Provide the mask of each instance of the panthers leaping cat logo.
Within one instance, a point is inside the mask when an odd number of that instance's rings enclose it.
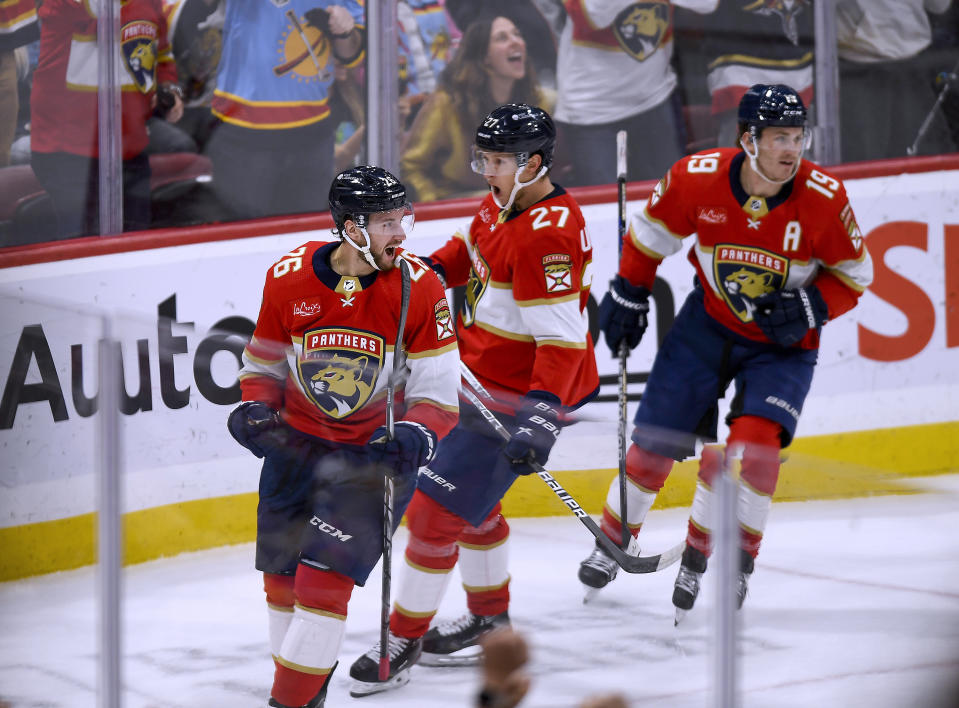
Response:
[[[369,397],[371,389],[361,378],[368,363],[368,358],[364,356],[350,359],[334,354],[325,366],[310,378],[310,385],[314,398],[325,410],[336,410],[334,417],[341,417],[353,411],[361,400]]]
[[[379,373],[384,363],[384,343],[382,337],[366,332],[338,328],[313,330],[304,334],[302,354],[298,357],[298,376],[301,389],[320,410],[331,418],[340,419],[346,418],[364,406],[373,396]]]
[[[756,307],[753,301],[762,295],[782,288],[787,278],[789,260],[783,256],[773,252],[754,247],[729,244],[717,244],[713,249],[713,277],[718,293],[742,323],[753,322]]]
[[[764,273],[758,273],[742,268],[727,276],[723,284],[729,296],[739,296],[747,314],[747,321],[753,319],[755,308],[752,300],[774,289],[772,285],[773,274],[768,272]]]
[[[624,51],[639,61],[643,61],[651,56],[667,41],[671,38],[671,9],[669,3],[664,0],[649,0],[629,5],[618,14],[611,26],[617,41]]]

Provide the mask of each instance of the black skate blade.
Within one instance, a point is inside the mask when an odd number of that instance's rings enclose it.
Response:
[[[418,665],[432,667],[470,667],[479,665],[482,657],[482,649],[477,645],[473,645],[449,654],[442,654],[422,652],[418,661]]]
[[[354,679],[350,691],[350,697],[359,698],[390,690],[401,687],[410,681],[410,673],[408,669],[390,678],[386,681],[366,682]]]

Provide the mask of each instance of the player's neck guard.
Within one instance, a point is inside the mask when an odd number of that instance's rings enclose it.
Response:
[[[508,211],[511,207],[519,191],[524,188],[531,186],[544,176],[548,170],[548,166],[543,165],[532,180],[524,183],[520,181],[520,174],[525,165],[517,168],[514,177],[514,184],[509,197],[505,205],[500,203],[494,192],[493,197],[494,201],[501,210]]]

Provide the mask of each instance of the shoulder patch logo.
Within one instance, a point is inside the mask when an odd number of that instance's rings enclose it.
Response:
[[[440,341],[453,337],[455,333],[454,324],[449,305],[445,297],[437,302],[434,307],[434,313],[436,326],[437,340]]]
[[[848,201],[841,211],[839,217],[847,233],[854,248],[857,253],[861,250],[862,244],[862,234],[855,220],[853,212]]]
[[[567,291],[573,289],[572,266],[572,259],[568,254],[560,253],[554,253],[543,257],[542,261],[543,265],[547,293],[551,293]]]
[[[743,323],[752,321],[755,308],[752,302],[754,298],[781,288],[787,278],[789,261],[782,256],[758,248],[727,244],[717,244],[713,251],[713,272],[715,282],[720,294],[730,308]]]
[[[358,410],[370,399],[384,363],[384,339],[378,335],[363,331],[343,328],[323,328],[306,331],[303,336],[303,346],[297,362],[298,383],[303,391],[324,414],[337,420],[344,419]]]

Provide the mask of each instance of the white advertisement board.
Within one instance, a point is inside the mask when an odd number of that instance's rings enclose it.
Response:
[[[306,240],[330,238],[330,233],[309,232],[180,246],[0,269],[0,371],[3,375],[0,414],[0,528],[58,519],[94,510],[92,474],[96,428],[97,350],[105,315],[119,343],[123,366],[121,419],[127,511],[188,500],[255,491],[259,464],[229,437],[224,421],[239,398],[237,375],[242,338],[229,332],[250,333],[257,313],[265,274],[271,263]],[[803,436],[957,420],[959,396],[959,171],[944,171],[847,181],[847,191],[876,265],[876,281],[855,310],[827,325],[815,380],[797,434]],[[661,265],[649,331],[630,359],[630,373],[641,379],[652,363],[659,337],[692,287],[693,268],[678,254]],[[583,207],[594,248],[593,299],[598,302],[617,266],[615,203]],[[463,219],[418,220],[407,247],[426,255],[444,242]],[[561,469],[598,468],[597,457],[615,467],[615,452],[562,443],[558,447]],[[614,399],[616,366],[602,340],[596,347],[604,398]],[[614,403],[587,405],[584,415],[612,420]],[[644,205],[637,201],[629,203],[630,212]]]

